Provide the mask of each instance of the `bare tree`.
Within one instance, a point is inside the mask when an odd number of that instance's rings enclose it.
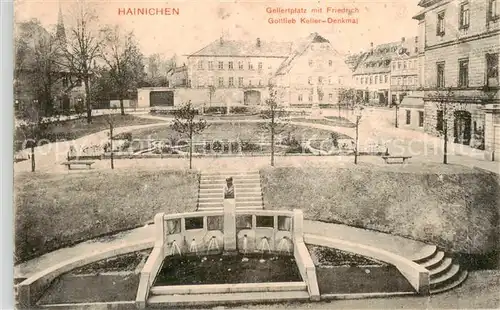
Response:
[[[449,131],[448,126],[450,121],[454,121],[455,117],[455,113],[457,110],[456,106],[450,103],[454,97],[454,94],[451,88],[444,90],[438,90],[434,93],[428,96],[437,102],[438,111],[437,124],[436,126],[439,134],[443,136],[443,164],[448,164],[448,149]]]
[[[139,49],[139,47],[132,32],[123,34],[117,26],[113,27],[109,27],[105,29],[105,44],[102,45],[102,55],[109,69],[109,75],[113,82],[116,94],[118,95],[120,102],[121,115],[125,115],[123,101],[125,97],[128,97],[130,89],[136,88],[144,76],[144,66],[142,60],[143,57]]]
[[[268,132],[270,136],[271,140],[271,166],[274,166],[275,162],[275,140],[276,136],[284,132],[288,123],[287,118],[289,114],[284,108],[283,106],[279,104],[280,100],[280,94],[276,88],[272,85],[269,85],[269,97],[270,98],[266,99],[264,108],[261,111],[261,118],[266,121],[261,124],[261,128]]]
[[[192,169],[193,138],[195,134],[198,134],[204,131],[208,126],[204,119],[194,121],[197,114],[197,110],[192,107],[191,101],[187,101],[189,102],[185,104],[179,109],[174,112],[174,118],[172,126],[171,124],[172,129],[176,131],[182,135],[187,135],[189,142],[189,168]]]
[[[100,56],[100,50],[102,43],[102,37],[99,30],[95,27],[98,25],[98,17],[94,10],[89,6],[84,3],[79,3],[71,16],[71,26],[64,50],[64,58],[62,64],[74,75],[83,82],[85,90],[85,104],[87,115],[87,122],[91,124],[92,118],[90,86],[90,81],[96,59]]]

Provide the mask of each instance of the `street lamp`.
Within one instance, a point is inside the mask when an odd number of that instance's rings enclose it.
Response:
[[[355,155],[354,164],[357,164],[358,160],[359,152],[359,126],[360,120],[362,116],[363,107],[361,106],[356,106],[354,109],[354,114],[356,117],[356,127],[355,146],[355,152],[354,157]]]
[[[396,102],[395,105],[395,128],[398,128],[398,115],[399,107],[399,103]]]

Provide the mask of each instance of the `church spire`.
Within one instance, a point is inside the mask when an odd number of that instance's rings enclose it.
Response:
[[[61,4],[59,1],[59,7],[58,18],[57,22],[56,35],[57,39],[64,43],[66,42],[66,35],[63,18],[61,6]]]

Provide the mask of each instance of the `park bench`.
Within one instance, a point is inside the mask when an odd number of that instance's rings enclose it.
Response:
[[[71,166],[74,165],[85,165],[90,169],[91,169],[91,165],[95,163],[92,161],[68,161],[61,164],[67,166],[68,170],[71,170]]]
[[[411,158],[411,156],[383,156],[381,157],[385,160],[386,164],[402,164],[406,163],[407,160]]]

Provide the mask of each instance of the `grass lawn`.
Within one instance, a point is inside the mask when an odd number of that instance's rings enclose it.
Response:
[[[177,171],[146,171],[129,170],[125,171],[93,172],[81,174],[24,173],[15,177],[15,248],[16,262],[20,262],[69,245],[103,235],[140,226],[153,219],[154,215],[159,212],[175,213],[195,210],[198,188],[198,181],[196,173]]]
[[[162,122],[161,120],[149,119],[139,117],[127,114],[123,116],[118,114],[113,114],[109,116],[105,115],[92,116],[92,124],[87,124],[86,118],[63,121],[49,125],[45,133],[43,134],[44,138],[51,142],[55,142],[59,140],[72,140],[94,133],[110,128],[106,118],[111,117],[115,128],[118,127],[149,124]],[[14,142],[15,151],[20,150],[25,139],[25,137],[21,129],[16,128],[15,133]]]
[[[319,119],[299,118],[293,118],[292,121],[301,122],[305,122],[310,123],[327,125],[332,126],[343,127],[354,128],[355,126],[356,125],[347,119],[342,117],[331,116],[330,116],[323,118]]]
[[[262,129],[258,123],[230,122],[232,123],[210,123],[208,128],[202,133],[195,136],[195,140],[212,140],[216,139],[221,140],[237,141],[239,139],[246,141],[250,140],[255,141],[262,139],[266,140],[270,139],[268,131]],[[309,139],[317,139],[321,140],[328,139],[331,135],[330,131],[288,124],[285,128],[285,132],[281,133],[281,137],[285,138],[289,134],[293,136],[298,140]],[[171,129],[169,126],[157,126],[149,128],[141,129],[132,131],[132,139],[171,139],[175,140],[179,139],[179,134]],[[277,134],[277,142],[279,138]]]
[[[419,166],[398,167],[398,171],[384,167],[331,168],[327,167],[302,169],[298,168],[284,168],[266,169],[262,171],[262,180],[264,199],[266,207],[289,209],[299,208],[304,210],[305,217],[312,220],[346,224],[376,230],[436,244],[449,251],[472,254],[485,254],[498,248],[500,187],[498,175],[458,166],[432,164],[425,167]]]

